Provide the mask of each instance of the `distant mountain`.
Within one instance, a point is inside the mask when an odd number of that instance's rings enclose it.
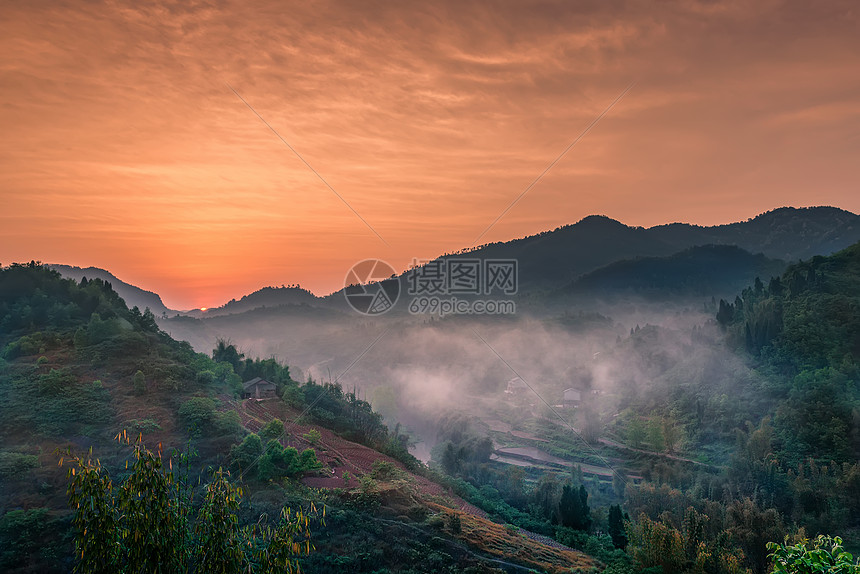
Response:
[[[215,308],[209,308],[204,311],[197,309],[184,314],[195,317],[207,317],[241,313],[260,308],[271,308],[286,305],[313,305],[321,300],[311,292],[298,286],[282,287],[271,287],[265,287],[245,296],[238,300],[234,299],[222,306]]]
[[[576,223],[524,238],[481,246],[473,250],[445,255],[441,258],[517,259],[519,291],[554,291],[568,287],[587,274],[617,262],[626,261],[622,266],[604,271],[582,284],[621,281],[622,276],[636,283],[634,289],[657,291],[660,281],[652,281],[654,287],[647,287],[647,266],[654,265],[677,278],[666,283],[684,279],[693,291],[709,277],[726,287],[746,285],[740,280],[760,265],[759,275],[778,274],[781,261],[789,263],[819,255],[828,255],[860,241],[860,216],[835,207],[816,207],[804,208],[782,207],[742,222],[706,227],[682,223],[675,223],[646,228],[629,226],[603,215],[591,215]],[[243,313],[258,308],[272,308],[284,305],[304,305],[350,312],[342,290],[321,298],[300,287],[266,287],[217,308],[190,311],[184,314],[200,318]],[[125,283],[106,271],[95,268],[82,269],[63,265],[52,265],[64,275],[79,280],[83,276],[102,278],[109,281],[130,306],[149,307],[156,315],[176,313],[166,308],[158,295]],[[734,245],[749,253],[716,250],[692,252],[682,257],[679,253],[699,245]],[[723,280],[695,269],[707,265],[708,257],[723,270]],[[748,259],[752,253],[760,253],[769,261]],[[642,258],[670,258],[663,262],[653,260],[629,263]]]
[[[614,296],[625,294],[634,294],[653,297],[698,296],[732,296],[759,277],[766,281],[773,276],[779,276],[788,265],[783,261],[769,258],[762,254],[755,255],[734,245],[707,245],[693,247],[667,257],[645,257],[615,262],[584,275],[562,290],[562,293]]]
[[[111,283],[113,288],[125,301],[129,308],[136,306],[142,311],[148,307],[157,317],[165,313],[172,314],[176,312],[166,307],[159,295],[122,281],[106,270],[94,267],[83,268],[59,264],[48,264],[49,268],[57,271],[64,277],[73,279],[79,283],[84,276],[88,279],[98,278]]]
[[[703,245],[735,245],[752,253],[762,253],[767,257],[791,262],[817,255],[827,255],[860,241],[860,216],[834,207],[793,208],[784,207],[767,212],[747,221],[710,227],[676,223],[648,228],[628,226],[605,216],[591,215],[576,223],[536,235],[503,243],[493,243],[471,250],[445,256],[449,257],[495,259],[517,259],[520,289],[555,289],[570,283],[585,274],[617,261],[646,257],[667,257],[687,248]]]
[[[766,212],[746,221],[710,227],[703,227],[677,223],[649,228],[660,238],[675,243],[680,243],[692,241],[699,245],[710,243],[715,244],[733,244],[753,253],[762,253],[771,258],[793,261],[810,258],[816,255],[828,255],[846,248],[860,239],[860,216],[835,207],[821,206],[804,208],[783,207]]]

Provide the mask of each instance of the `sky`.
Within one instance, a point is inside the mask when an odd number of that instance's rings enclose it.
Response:
[[[267,285],[299,284],[321,295],[341,288],[349,267],[365,258],[380,258],[402,270],[412,261],[490,241],[510,240],[575,222],[590,214],[604,214],[634,226],[680,221],[708,225],[743,220],[779,206],[831,205],[860,212],[860,19],[854,2],[618,2],[614,1],[252,2],[0,1],[0,264],[32,260],[106,268],[123,280],[159,293],[171,309],[215,306]]]

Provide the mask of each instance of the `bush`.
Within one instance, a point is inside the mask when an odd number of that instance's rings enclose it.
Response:
[[[179,409],[179,416],[186,424],[189,429],[196,429],[198,432],[207,427],[212,420],[215,414],[215,402],[211,399],[203,397],[194,397],[185,402]]]
[[[146,391],[146,384],[144,375],[141,370],[137,370],[133,377],[133,387],[135,395],[143,395]]]
[[[268,423],[260,430],[259,435],[263,442],[267,443],[271,440],[280,439],[284,432],[284,423],[278,419],[274,419]]]
[[[378,458],[372,465],[371,475],[375,480],[388,481],[403,477],[403,473],[393,463]]]
[[[43,545],[43,540],[45,532],[48,527],[48,508],[37,508],[36,509],[11,511],[0,517],[0,569],[13,568],[32,561],[31,556],[40,550]]]
[[[5,479],[16,477],[20,478],[20,475],[28,470],[38,466],[38,457],[35,455],[30,455],[8,451],[0,451],[0,478]]]
[[[844,550],[841,538],[819,535],[815,540],[809,541],[805,540],[793,546],[780,545],[772,542],[767,545],[774,574],[815,574],[822,573],[845,574],[855,574],[860,573],[860,560],[854,562],[853,556]]]
[[[220,412],[215,413],[212,423],[212,432],[217,436],[233,435],[238,434],[241,428],[240,419],[237,411],[232,411]]]
[[[321,439],[321,434],[316,428],[312,428],[309,432],[303,435],[303,438],[309,442],[310,444],[315,445],[319,443]]]
[[[132,431],[136,434],[140,433],[143,434],[147,434],[161,430],[161,426],[153,419],[132,419],[124,423],[125,428]]]
[[[261,439],[257,434],[251,433],[239,444],[232,447],[230,452],[230,456],[234,467],[243,470],[248,469],[257,459],[263,452],[263,447]]]

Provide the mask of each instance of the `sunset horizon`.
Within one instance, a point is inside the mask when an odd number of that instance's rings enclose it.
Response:
[[[636,227],[679,221],[707,225],[743,220],[778,206],[831,205],[860,212],[857,123],[860,112],[860,49],[856,11],[848,4],[817,5],[680,2],[658,6],[630,2],[619,11],[604,3],[378,5],[368,9],[335,1],[297,6],[221,3],[106,5],[5,4],[0,30],[0,102],[4,137],[0,147],[0,262],[37,260],[103,268],[160,293],[177,308],[212,306],[263,285],[297,282],[317,293],[334,291],[353,262],[375,256],[403,269],[414,258],[425,259],[475,244],[526,237],[600,213]]]
[[[185,295],[186,299],[180,299],[175,293],[173,285],[165,282],[160,289],[156,286],[150,284],[151,279],[145,275],[134,281],[114,269],[100,266],[96,263],[37,260],[46,265],[66,265],[83,269],[94,268],[109,272],[121,281],[158,295],[169,309],[179,311],[199,310],[204,311],[220,307],[232,301],[265,288],[297,287],[308,291],[317,297],[325,297],[341,291],[345,285],[346,273],[354,264],[363,259],[379,259],[388,263],[388,261],[371,253],[369,256],[349,262],[344,269],[342,276],[338,276],[339,269],[326,269],[327,274],[316,283],[323,286],[317,290],[307,284],[283,276],[278,284],[276,277],[272,282],[253,285],[249,283],[238,283],[240,291],[231,292],[204,300],[194,295]],[[573,225],[587,218],[596,216],[608,218],[629,227],[640,227],[649,228],[678,223],[703,227],[711,227],[747,221],[764,214],[783,209],[833,208],[853,213],[838,206],[809,205],[805,206],[779,206],[732,221],[726,221],[710,224],[704,224],[688,221],[668,221],[651,225],[635,225],[601,213],[588,214],[579,220],[550,229],[543,229],[527,235],[498,240],[502,243],[530,237]],[[428,261],[464,249],[479,248],[487,244],[479,244],[474,246],[456,247],[449,250],[425,257],[412,257],[405,261],[402,266],[392,265],[398,273],[405,272],[413,265]],[[202,303],[183,306],[172,304],[177,301],[187,300],[202,301]],[[26,263],[35,259],[31,258],[18,261],[0,261],[3,266],[12,263]]]

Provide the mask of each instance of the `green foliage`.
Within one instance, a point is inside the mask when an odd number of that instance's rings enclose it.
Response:
[[[615,547],[623,550],[627,547],[628,540],[625,529],[625,517],[619,505],[612,505],[609,510],[608,521],[608,532]]]
[[[241,443],[232,447],[230,453],[231,460],[234,467],[243,471],[249,469],[263,453],[263,446],[260,436],[252,432],[244,438]]]
[[[652,419],[647,422],[647,441],[651,449],[657,452],[664,452],[666,445],[664,434],[664,429],[660,420]]]
[[[743,567],[744,554],[740,551],[726,546],[723,541],[704,540],[702,536],[703,530],[701,525],[707,518],[688,508],[683,527],[679,529],[664,521],[655,521],[642,514],[636,522],[627,523],[628,549],[636,564],[643,569],[654,568],[656,572],[667,574],[691,574],[703,572],[718,574],[749,574],[749,570]]]
[[[23,429],[28,429],[32,436],[86,436],[109,421],[112,414],[112,408],[109,402],[110,397],[106,390],[94,387],[91,383],[85,382],[73,373],[71,369],[64,367],[40,374],[37,370],[16,368],[0,374],[0,436],[9,436]],[[33,401],[38,401],[38,408],[33,408]]]
[[[135,373],[133,377],[133,390],[136,395],[141,395],[145,394],[146,390],[146,384],[145,377],[142,371],[138,369]]]
[[[590,509],[588,505],[588,494],[583,484],[577,488],[569,484],[563,486],[561,495],[558,504],[559,521],[563,526],[579,530],[588,530],[591,524]]]
[[[214,400],[204,397],[193,397],[181,405],[179,411],[179,415],[188,428],[195,429],[199,432],[208,427],[215,415],[215,410],[216,406]]]
[[[459,514],[456,512],[452,512],[449,516],[448,525],[449,529],[454,535],[461,533],[462,529],[461,520]]]
[[[405,477],[405,474],[391,462],[381,459],[377,459],[372,463],[371,475],[375,480],[386,481],[401,479]]]
[[[284,433],[284,425],[282,421],[276,418],[268,422],[258,433],[262,442],[267,443],[271,440],[276,440],[281,438]]]
[[[216,343],[216,346],[212,353],[213,360],[218,363],[229,363],[237,374],[242,374],[244,354],[240,353],[233,344],[226,340],[219,338]]]
[[[64,543],[67,543],[57,519],[52,516],[47,508],[35,508],[27,510],[12,510],[0,517],[0,571],[10,571],[19,567],[27,567],[34,572],[49,568],[50,561],[56,560],[58,554],[62,552]]]
[[[135,434],[149,434],[163,429],[162,428],[155,419],[132,419],[127,421],[123,424],[124,428],[131,430]]]
[[[239,414],[233,410],[222,412],[216,412],[212,420],[211,428],[213,436],[229,436],[238,435],[242,429]]]
[[[237,513],[240,505],[241,490],[233,486],[228,480],[228,475],[219,467],[205,487],[205,493],[203,502],[194,525],[194,533],[196,540],[195,555],[197,568],[202,572],[211,572],[217,574],[230,574],[241,571],[245,561],[242,534],[238,521]]]
[[[186,475],[174,473],[172,457],[165,462],[160,453],[154,453],[138,442],[133,445],[133,458],[127,478],[116,486],[98,460],[86,459],[67,453],[73,463],[69,471],[69,504],[74,513],[76,572],[201,572],[230,573],[244,571],[255,573],[299,572],[298,558],[311,552],[308,516],[301,512],[282,511],[280,522],[273,528],[261,521],[250,527],[240,527],[238,520],[241,491],[230,483],[228,474],[218,468],[204,488],[204,497],[196,516],[192,508]],[[187,473],[187,459],[179,457],[179,467],[183,462]],[[117,439],[127,443],[126,434],[122,433]]]
[[[309,432],[303,435],[303,438],[309,442],[310,444],[314,445],[318,444],[321,439],[321,434],[316,428],[312,428]]]
[[[860,572],[860,561],[855,562],[852,554],[845,551],[840,538],[821,535],[811,541],[805,540],[790,546],[771,542],[767,546],[774,574],[855,574]]]
[[[31,469],[38,467],[38,456],[3,450],[0,453],[0,480],[5,479],[19,478],[22,474]]]
[[[308,472],[320,469],[322,465],[317,459],[315,451],[311,449],[306,449],[300,453],[293,447],[283,447],[277,440],[271,440],[265,450],[265,454],[260,458],[258,469],[258,476],[264,480],[286,477],[296,477]]]

